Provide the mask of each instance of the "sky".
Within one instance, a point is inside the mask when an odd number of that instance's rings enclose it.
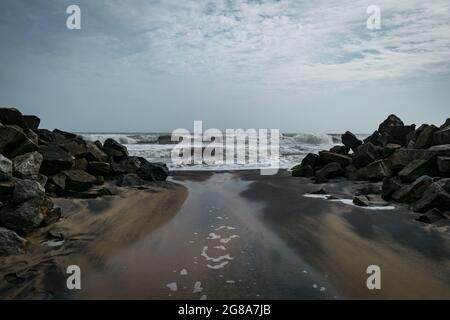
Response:
[[[407,124],[442,124],[450,115],[450,2],[446,0],[419,1],[415,0],[319,0],[311,1],[289,0],[94,0],[1,0],[0,5],[0,105],[17,107],[24,113],[37,115],[42,118],[41,126],[80,132],[169,132],[177,128],[193,129],[193,120],[202,120],[204,128],[256,128],[279,129],[285,132],[321,132],[336,133],[348,130],[359,133],[370,133],[391,113],[397,114]],[[367,7],[374,4],[381,8],[381,30],[371,30],[366,27]],[[66,7],[74,4],[81,8],[81,30],[68,30]]]

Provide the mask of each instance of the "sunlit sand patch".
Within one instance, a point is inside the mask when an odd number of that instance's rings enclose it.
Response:
[[[177,283],[175,282],[170,283],[166,284],[166,288],[167,286],[172,292],[176,292],[178,290]]]
[[[203,291],[203,289],[201,285],[202,285],[200,281],[196,281],[194,285],[193,292],[191,293],[199,293]]]
[[[344,204],[354,206],[362,209],[371,210],[393,210],[396,208],[393,206],[368,206],[366,207],[362,206],[358,206],[354,204],[352,199],[329,199],[327,198],[331,196],[330,195],[324,194],[305,194],[302,196],[309,198],[323,199],[326,200],[333,202],[340,202]]]

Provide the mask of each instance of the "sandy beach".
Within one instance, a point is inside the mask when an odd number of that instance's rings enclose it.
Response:
[[[53,202],[63,208],[64,217],[54,225],[37,230],[29,236],[28,254],[5,258],[0,269],[0,297],[11,299],[210,299],[450,299],[450,235],[448,224],[426,225],[414,220],[414,213],[399,204],[392,210],[371,210],[340,202],[303,196],[323,187],[331,194],[342,199],[351,198],[355,190],[368,184],[337,180],[326,185],[314,184],[308,179],[291,177],[289,172],[282,171],[277,176],[260,176],[258,171],[234,171],[204,172],[174,172],[168,182],[149,183],[144,189],[115,189],[116,195],[90,200],[56,198]],[[66,267],[73,264],[80,265],[82,272],[82,289],[74,292],[66,288]],[[372,264],[380,265],[382,274],[382,290],[369,291],[366,286],[366,267]],[[65,233],[64,243],[44,242],[49,231]]]

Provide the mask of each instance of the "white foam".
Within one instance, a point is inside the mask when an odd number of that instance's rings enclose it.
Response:
[[[177,283],[175,282],[170,283],[166,284],[166,288],[167,286],[172,292],[176,292],[178,290]]]
[[[217,265],[211,265],[207,264],[207,267],[211,269],[218,270],[216,269],[220,269],[226,266],[229,262],[230,261],[225,261]]]
[[[193,292],[191,293],[199,293],[203,291],[203,289],[201,285],[202,285],[200,281],[196,281],[194,285]]]
[[[41,245],[52,247],[57,247],[61,246],[66,242],[63,240],[47,240],[49,241],[45,241],[41,242]]]
[[[357,207],[362,209],[371,210],[393,210],[396,208],[393,206],[358,206],[354,204],[352,199],[329,199],[327,198],[331,196],[327,194],[321,195],[323,194],[304,194],[303,197],[322,199],[327,200],[333,202],[340,202],[344,204]]]
[[[235,284],[235,281],[233,280],[227,280],[226,283],[231,284]]]
[[[226,247],[222,245],[218,246],[214,246],[213,248],[223,250],[225,251],[226,249]]]
[[[180,275],[184,276],[188,274],[188,271],[186,269],[182,269],[180,272]]]
[[[207,300],[207,296],[206,295],[202,295],[200,299],[201,300]]]
[[[233,235],[227,238],[224,238],[220,239],[220,242],[225,244],[229,242],[233,239],[235,238],[239,238],[239,236],[237,235]]]
[[[230,230],[234,230],[237,228],[230,226],[221,226],[215,229],[215,231],[218,231],[224,229]]]
[[[221,236],[214,233],[210,233],[208,237],[206,238],[209,240],[213,240],[220,239],[221,237]]]
[[[207,245],[206,247],[205,245],[202,251],[201,256],[203,256],[207,261],[211,261],[216,263],[221,262],[221,261],[226,259],[227,260],[234,260],[234,258],[228,254],[226,255],[220,256],[216,258],[208,256],[206,252],[208,249]]]

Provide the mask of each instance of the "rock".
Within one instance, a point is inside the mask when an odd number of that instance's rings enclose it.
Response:
[[[76,158],[81,158],[86,156],[87,154],[87,149],[85,144],[81,142],[74,140],[72,140],[59,145],[60,147],[66,151],[71,155]]]
[[[384,133],[388,134],[391,138],[392,139],[388,139],[387,143],[394,143],[399,144],[402,146],[406,145],[407,137],[410,133],[415,131],[415,125],[406,126],[404,125],[396,125],[394,126],[387,126],[385,129]]]
[[[437,168],[440,174],[443,175],[449,175],[450,173],[450,157],[437,157],[436,164],[437,162]]]
[[[37,129],[35,131],[40,139],[48,144],[62,144],[66,142],[66,138],[62,135],[51,131],[46,129]]]
[[[450,178],[443,178],[445,179],[440,179],[436,181],[434,182],[436,182],[448,193],[450,193]]]
[[[316,177],[314,182],[317,184],[328,183],[329,181],[328,179],[322,176],[318,176]]]
[[[51,225],[57,222],[61,218],[62,212],[61,208],[57,207],[58,208],[55,208],[48,210],[48,212],[44,217],[43,225],[47,226]]]
[[[398,202],[409,203],[415,202],[421,198],[426,189],[433,183],[433,179],[428,176],[421,176],[415,180],[412,184],[403,186],[392,195],[392,199]]]
[[[351,164],[352,160],[352,158],[346,155],[344,155],[327,151],[321,151],[320,153],[319,151],[319,156],[316,164],[319,166],[323,166],[327,164],[335,162],[340,163],[341,167],[345,167],[350,164]]]
[[[381,181],[382,180],[386,177],[387,177],[391,176],[391,172],[386,164],[386,160],[378,160],[374,162],[373,162],[367,166],[358,170],[357,174],[359,180]]]
[[[108,138],[104,143],[103,146],[103,150],[112,160],[119,161],[128,158],[128,152],[127,148],[116,141],[112,139]]]
[[[440,129],[442,129],[448,126],[450,126],[450,118],[447,118],[444,124],[440,126]]]
[[[136,173],[138,176],[144,180],[149,181],[165,181],[169,175],[169,171],[165,163],[151,163],[149,162],[145,159],[141,157],[137,157],[140,161],[140,166]]]
[[[427,126],[423,128],[419,135],[417,136],[416,141],[414,148],[419,149],[425,149],[430,147],[434,145],[434,133],[439,130],[436,126],[432,125],[427,125]]]
[[[321,169],[316,172],[316,176],[319,177],[323,177],[327,179],[339,177],[341,177],[344,175],[344,171],[341,165],[337,162],[331,162],[326,165]]]
[[[66,188],[66,175],[62,173],[58,173],[60,174],[53,175],[49,177],[49,181],[55,188],[55,190],[50,190],[52,191],[58,194],[59,194],[63,193]]]
[[[316,191],[310,192],[310,194],[321,195],[326,195],[329,193],[324,189],[322,188]]]
[[[362,206],[366,207],[369,206],[369,200],[365,195],[361,195],[359,196],[355,196],[353,199],[353,204],[357,205],[358,206]]]
[[[98,185],[96,186],[103,185],[105,182],[105,178],[102,176],[96,176],[96,182],[95,180],[94,185]]]
[[[43,162],[41,166],[41,172],[46,175],[52,175],[71,168],[74,164],[75,158],[61,148],[57,146],[53,145],[47,146],[40,146],[39,151],[43,157]]]
[[[347,148],[347,150],[351,149],[355,152],[358,147],[362,144],[362,141],[357,138],[354,134],[348,131],[346,131],[341,137],[342,142]]]
[[[401,120],[400,118],[399,118],[395,115],[392,114],[388,116],[386,120],[385,120],[379,125],[378,132],[381,133],[386,132],[387,128],[393,126],[403,126],[404,124]]]
[[[12,161],[0,154],[0,181],[6,181],[11,179],[12,175]]]
[[[391,156],[395,151],[401,148],[401,145],[397,144],[389,143],[384,147],[379,147],[379,154],[380,154],[382,158],[387,158]]]
[[[396,172],[401,170],[411,162],[414,160],[423,159],[424,159],[425,156],[427,151],[425,150],[419,150],[413,149],[401,148],[397,150],[388,158],[389,160],[389,167],[392,171]]]
[[[111,165],[112,173],[117,174],[136,173],[139,169],[141,166],[141,161],[136,157],[130,157],[127,159],[123,160],[119,162],[112,162]]]
[[[3,208],[0,212],[0,223],[7,228],[15,231],[21,233],[28,233],[39,227],[44,220],[45,214],[47,213],[48,207],[47,208],[48,203],[46,199],[34,198],[23,203],[16,207],[12,206],[8,206]]]
[[[339,153],[337,154],[347,155],[349,150],[346,146],[333,146],[329,151],[333,153]]]
[[[37,182],[33,180],[20,180],[16,182],[15,187],[13,194],[13,199],[15,203],[22,203],[31,199],[38,198],[42,199],[45,195],[45,191],[44,187]]]
[[[15,186],[15,181],[13,180],[9,181],[6,181],[0,182],[0,198],[5,198],[9,200],[10,196],[12,196]]]
[[[376,195],[381,194],[382,190],[380,185],[378,184],[369,184],[361,188],[359,188],[355,194],[356,195],[370,195],[368,194]]]
[[[447,126],[438,130],[439,131],[434,132],[434,137],[433,135],[434,143],[435,144],[437,145],[450,144],[450,125]]]
[[[19,236],[16,232],[0,227],[0,257],[23,254],[26,244],[26,240]]]
[[[398,176],[403,180],[401,181],[410,182],[414,181],[420,177],[425,175],[430,176],[434,176],[434,171],[433,164],[431,160],[413,160],[398,173]]]
[[[382,188],[382,199],[387,200],[391,199],[392,195],[396,192],[401,188],[403,187],[403,185],[401,181],[398,177],[387,177],[383,179]]]
[[[87,153],[86,158],[89,161],[108,162],[108,155],[101,150],[101,148],[99,148],[97,144],[88,142],[86,144]]]
[[[435,182],[430,185],[425,191],[420,199],[414,204],[413,209],[416,212],[424,213],[434,208],[446,210],[450,207],[450,196],[439,184]]]
[[[110,174],[111,172],[111,166],[109,163],[105,162],[98,162],[92,161],[94,162],[89,162],[88,169],[87,171],[91,174],[94,175],[99,175],[106,176]]]
[[[16,148],[27,138],[26,136],[20,127],[11,126],[0,126],[0,153],[6,155]]]
[[[389,144],[392,143],[397,144],[401,143],[401,142],[395,139],[389,134],[386,132],[382,132],[384,133],[381,133],[377,140],[376,145],[378,145],[384,147]]]
[[[317,154],[309,153],[302,159],[301,166],[301,167],[309,165],[310,166],[313,168],[316,166],[317,160],[319,156]]]
[[[357,175],[357,168],[353,165],[348,165],[345,169],[345,174],[344,174],[347,179],[352,180],[357,180],[358,176]]]
[[[314,176],[314,169],[309,165],[304,166],[302,167],[301,165],[297,165],[291,169],[293,178],[294,177],[310,177]]]
[[[66,132],[58,129],[54,129],[53,132],[54,133],[62,136],[66,138],[67,139],[73,139],[77,138],[77,135],[73,133]]]
[[[34,129],[32,130],[38,129],[38,128],[40,124],[40,118],[36,116],[32,115],[24,115],[22,118],[26,125],[28,129]]]
[[[359,147],[353,156],[353,164],[358,169],[363,167],[369,164],[378,159],[379,155],[378,151],[373,144],[369,142],[364,144]]]
[[[13,160],[14,175],[20,178],[26,178],[38,175],[43,161],[43,157],[39,152],[36,151],[15,157]]]
[[[446,218],[439,209],[432,209],[426,213],[421,215],[415,220],[426,223],[431,224],[443,219],[447,219]]]
[[[1,108],[0,109],[0,123],[4,124],[5,125],[15,125],[20,127],[24,129],[28,128],[26,123],[23,118],[23,116],[21,112],[15,108],[7,108],[3,107]]]
[[[4,152],[5,155],[12,159],[12,158],[29,153],[33,152],[38,150],[38,145],[37,145],[31,140],[26,136],[22,139],[24,140],[17,144],[18,145],[9,146]]]
[[[368,143],[369,142],[373,144],[373,145],[377,145],[378,144],[378,140],[380,136],[380,135],[378,131],[375,131],[374,133],[365,139],[364,138],[364,143]]]
[[[66,170],[62,173],[66,176],[65,187],[66,185],[66,190],[75,191],[84,191],[90,189],[94,184],[96,180],[97,179],[93,176],[83,171],[77,170],[71,169],[73,170]]]
[[[429,148],[423,151],[424,153],[423,158],[426,159],[430,159],[434,157],[440,156],[444,156],[445,157],[450,156],[450,144],[446,144],[442,145],[437,145]]]
[[[87,170],[89,165],[88,161],[84,158],[79,158],[81,159],[75,159],[75,163],[74,164],[73,169],[77,169],[82,171],[86,171]]]
[[[145,181],[138,176],[138,175],[131,173],[130,174],[126,174],[122,176],[118,179],[117,184],[119,187],[136,186],[140,186],[145,184]]]

